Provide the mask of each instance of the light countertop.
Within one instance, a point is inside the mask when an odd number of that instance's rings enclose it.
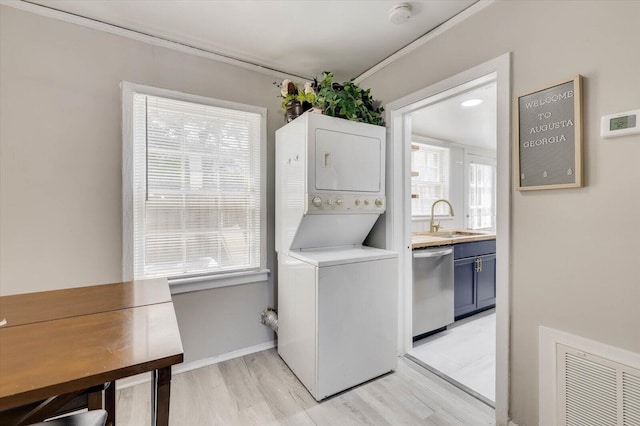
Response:
[[[496,233],[492,232],[466,231],[444,230],[433,234],[427,233],[413,233],[411,242],[412,244],[412,249],[422,248],[436,246],[478,241],[496,239]],[[457,232],[464,233],[461,235],[456,235],[454,238],[448,235]],[[439,233],[443,236],[438,236]]]

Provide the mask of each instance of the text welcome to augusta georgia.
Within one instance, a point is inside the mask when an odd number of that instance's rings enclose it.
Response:
[[[550,111],[543,111],[534,115],[540,123],[529,128],[528,135],[534,135],[564,128],[574,128],[574,121],[571,119],[565,119],[554,121],[547,121],[553,119],[553,113]],[[540,97],[540,98],[524,102],[524,108],[528,110],[553,104],[560,101],[569,100],[573,101],[574,94],[574,90],[567,90],[563,92]],[[563,132],[562,134],[536,138],[534,136],[530,139],[522,142],[522,148],[530,148],[567,141],[566,135]]]

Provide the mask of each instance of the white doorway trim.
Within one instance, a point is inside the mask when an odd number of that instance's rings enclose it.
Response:
[[[405,128],[410,128],[411,112],[421,108],[437,99],[439,94],[482,77],[495,78],[497,87],[497,204],[496,249],[497,253],[496,304],[496,397],[495,404],[496,424],[507,425],[509,420],[509,366],[511,247],[511,129],[510,110],[511,88],[511,52],[498,57],[392,102],[386,105],[386,121],[389,125],[387,149],[387,195],[390,208],[385,216],[384,228],[387,248],[399,252],[398,337],[398,354],[403,355],[412,348],[412,306],[411,263],[410,150],[411,135],[406,133]]]

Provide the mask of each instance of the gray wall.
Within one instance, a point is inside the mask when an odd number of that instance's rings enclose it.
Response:
[[[638,269],[640,246],[640,136],[604,140],[599,137],[600,116],[640,108],[640,57],[637,44],[640,39],[640,1],[559,2],[513,1],[497,2],[362,82],[363,87],[372,87],[372,93],[386,102],[395,100],[509,51],[513,52],[512,71],[513,96],[523,94],[580,74],[584,76],[584,164],[586,188],[512,193],[512,244],[511,415],[520,426],[536,425],[538,420],[538,326],[544,325],[635,352],[640,353],[640,276]]]
[[[640,2],[497,2],[361,83],[378,98],[390,102],[511,50],[513,54],[513,95],[540,88],[579,73],[584,76],[584,91],[586,188],[525,193],[513,192],[512,338],[512,416],[521,426],[537,424],[537,327],[545,325],[640,353],[640,280],[636,265],[640,250],[640,166],[640,136],[603,140],[599,136],[600,115],[633,109],[640,105],[640,57],[636,52],[640,33]],[[283,121],[271,82],[275,79],[247,70],[42,17],[1,6],[0,15],[0,294],[9,294],[116,281],[121,277],[121,110],[118,83],[122,80],[268,107],[268,242],[273,242],[273,171],[274,131]],[[177,295],[175,301],[188,362],[268,341],[273,337],[256,319],[260,309],[273,302],[274,290],[271,282]],[[270,248],[267,267],[274,269],[275,254]]]
[[[119,84],[122,80],[268,108],[267,168],[268,268],[274,271],[274,132],[283,122],[277,91],[272,84],[275,78],[237,67],[186,54],[6,7],[0,6],[0,295],[120,281],[122,272],[121,177],[121,94]],[[187,361],[208,357],[273,340],[272,332],[258,322],[260,312],[274,301],[273,275],[268,282],[176,295],[174,299]]]

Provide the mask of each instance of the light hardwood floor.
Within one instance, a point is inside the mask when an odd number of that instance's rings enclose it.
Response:
[[[175,375],[172,382],[171,395],[170,422],[172,426],[245,425],[462,425],[494,425],[494,410],[486,405],[407,359],[399,357],[397,371],[371,381],[318,403],[310,395],[277,354],[275,348],[195,370]],[[117,391],[117,425],[122,426],[148,425],[150,421],[149,384],[142,384]]]
[[[496,324],[496,317],[493,309],[455,323],[453,327],[415,343],[413,350],[409,351],[409,355],[465,387],[471,392],[477,394],[491,405],[495,400]]]

